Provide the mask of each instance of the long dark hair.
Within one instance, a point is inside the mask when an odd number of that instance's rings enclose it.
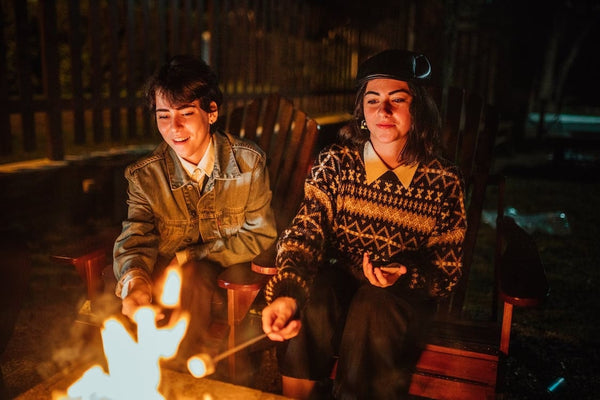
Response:
[[[441,118],[438,107],[425,86],[408,81],[409,89],[413,97],[410,107],[410,111],[412,122],[407,141],[399,157],[402,164],[411,164],[415,162],[427,162],[440,153]],[[338,139],[342,144],[360,147],[370,138],[370,132],[366,129],[361,129],[360,125],[364,118],[363,101],[368,80],[360,85],[357,91],[352,119],[348,124],[341,128],[338,134]]]

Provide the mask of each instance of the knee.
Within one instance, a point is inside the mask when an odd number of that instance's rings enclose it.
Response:
[[[376,287],[369,284],[365,284],[359,288],[352,301],[352,306],[367,310],[371,310],[375,311],[387,308],[396,302],[396,300],[392,294],[382,288]]]

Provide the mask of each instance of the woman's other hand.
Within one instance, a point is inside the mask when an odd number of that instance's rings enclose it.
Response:
[[[273,302],[263,309],[262,314],[262,327],[264,332],[267,333],[269,338],[274,341],[283,341],[294,337],[299,333],[301,326],[301,320],[293,319],[297,312],[298,307],[296,300],[290,297],[278,297]]]
[[[391,286],[403,275],[408,271],[405,266],[398,263],[392,263],[379,267],[374,267],[371,262],[368,253],[364,253],[363,258],[363,271],[365,276],[372,285],[379,287],[386,287]]]

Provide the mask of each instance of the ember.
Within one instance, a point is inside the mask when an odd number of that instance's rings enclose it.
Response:
[[[66,397],[63,393],[52,396],[58,400],[76,399],[87,400],[99,399],[110,400],[127,400],[135,398],[146,399],[165,399],[158,391],[161,378],[159,359],[169,359],[175,355],[182,339],[186,332],[189,320],[188,316],[184,315],[175,322],[159,329],[156,324],[156,310],[150,307],[142,307],[134,314],[134,319],[137,324],[137,342],[121,323],[115,318],[106,319],[102,332],[102,340],[108,368],[108,374],[98,364],[86,371],[81,378],[68,388]],[[181,275],[173,268],[168,273],[161,298],[162,305],[171,307],[178,303],[181,284]]]

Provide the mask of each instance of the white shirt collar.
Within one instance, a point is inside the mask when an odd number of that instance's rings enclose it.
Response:
[[[367,184],[371,183],[380,177],[390,169],[381,159],[374,149],[370,141],[366,141],[363,154],[365,165]],[[401,165],[392,170],[405,188],[409,188],[419,163],[416,163],[409,165]]]
[[[206,150],[199,163],[195,165],[184,159],[178,155],[177,156],[181,162],[184,168],[190,177],[193,175],[194,170],[198,168],[208,177],[210,177],[214,168],[215,155],[215,151],[212,136]]]

